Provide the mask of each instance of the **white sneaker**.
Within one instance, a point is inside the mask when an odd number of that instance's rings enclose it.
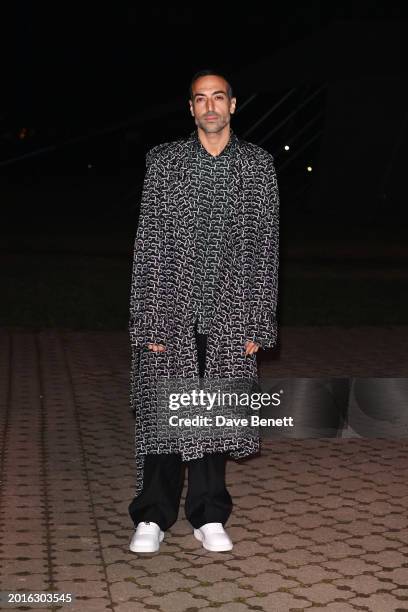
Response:
[[[224,529],[222,523],[218,522],[213,522],[202,525],[199,529],[194,529],[194,535],[198,540],[202,542],[204,548],[210,551],[224,551],[231,550],[233,546],[231,539]]]
[[[140,522],[137,526],[129,547],[132,552],[155,552],[159,550],[160,544],[164,537],[164,532],[160,529],[159,525],[154,522],[146,521],[148,522]]]

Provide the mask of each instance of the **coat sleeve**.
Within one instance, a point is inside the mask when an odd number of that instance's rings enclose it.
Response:
[[[267,159],[265,181],[264,199],[257,250],[253,266],[252,282],[249,303],[249,310],[247,332],[247,339],[259,343],[262,348],[271,348],[277,343],[277,320],[276,316],[278,291],[279,243],[279,193],[273,155],[269,154]]]
[[[150,343],[166,344],[165,318],[162,313],[164,309],[165,290],[163,272],[163,225],[162,212],[160,204],[163,174],[163,168],[155,146],[146,153],[146,167],[141,200],[138,226],[134,244],[134,252],[131,281],[129,330],[132,346],[140,348]]]

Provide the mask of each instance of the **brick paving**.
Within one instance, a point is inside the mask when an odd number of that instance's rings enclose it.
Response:
[[[1,591],[72,592],[76,602],[59,607],[32,605],[15,609],[135,612],[146,610],[188,612],[215,609],[220,612],[272,611],[347,612],[353,610],[387,612],[408,610],[408,444],[406,439],[376,439],[346,438],[263,440],[261,454],[251,459],[227,462],[227,483],[235,504],[227,528],[235,544],[232,552],[208,553],[194,538],[183,513],[184,489],[178,522],[166,533],[159,553],[136,555],[127,549],[133,529],[127,509],[134,490],[133,419],[128,406],[129,351],[127,332],[32,331],[16,328],[0,330],[0,389],[2,445],[2,467],[0,521],[0,553]],[[282,328],[280,350],[260,357],[261,371],[273,376],[369,376],[404,377],[408,327],[368,328],[353,329],[325,328]]]

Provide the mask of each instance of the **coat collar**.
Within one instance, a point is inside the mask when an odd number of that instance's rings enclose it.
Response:
[[[213,156],[206,150],[201,141],[198,135],[198,129],[193,130],[190,134],[188,141],[195,152],[211,157],[216,158],[229,154],[236,152],[239,142],[238,137],[230,126],[230,137],[225,147],[218,156]]]

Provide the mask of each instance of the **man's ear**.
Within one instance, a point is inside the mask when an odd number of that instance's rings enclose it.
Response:
[[[230,109],[230,113],[233,114],[235,112],[236,108],[236,99],[234,96],[232,99],[231,97]]]

